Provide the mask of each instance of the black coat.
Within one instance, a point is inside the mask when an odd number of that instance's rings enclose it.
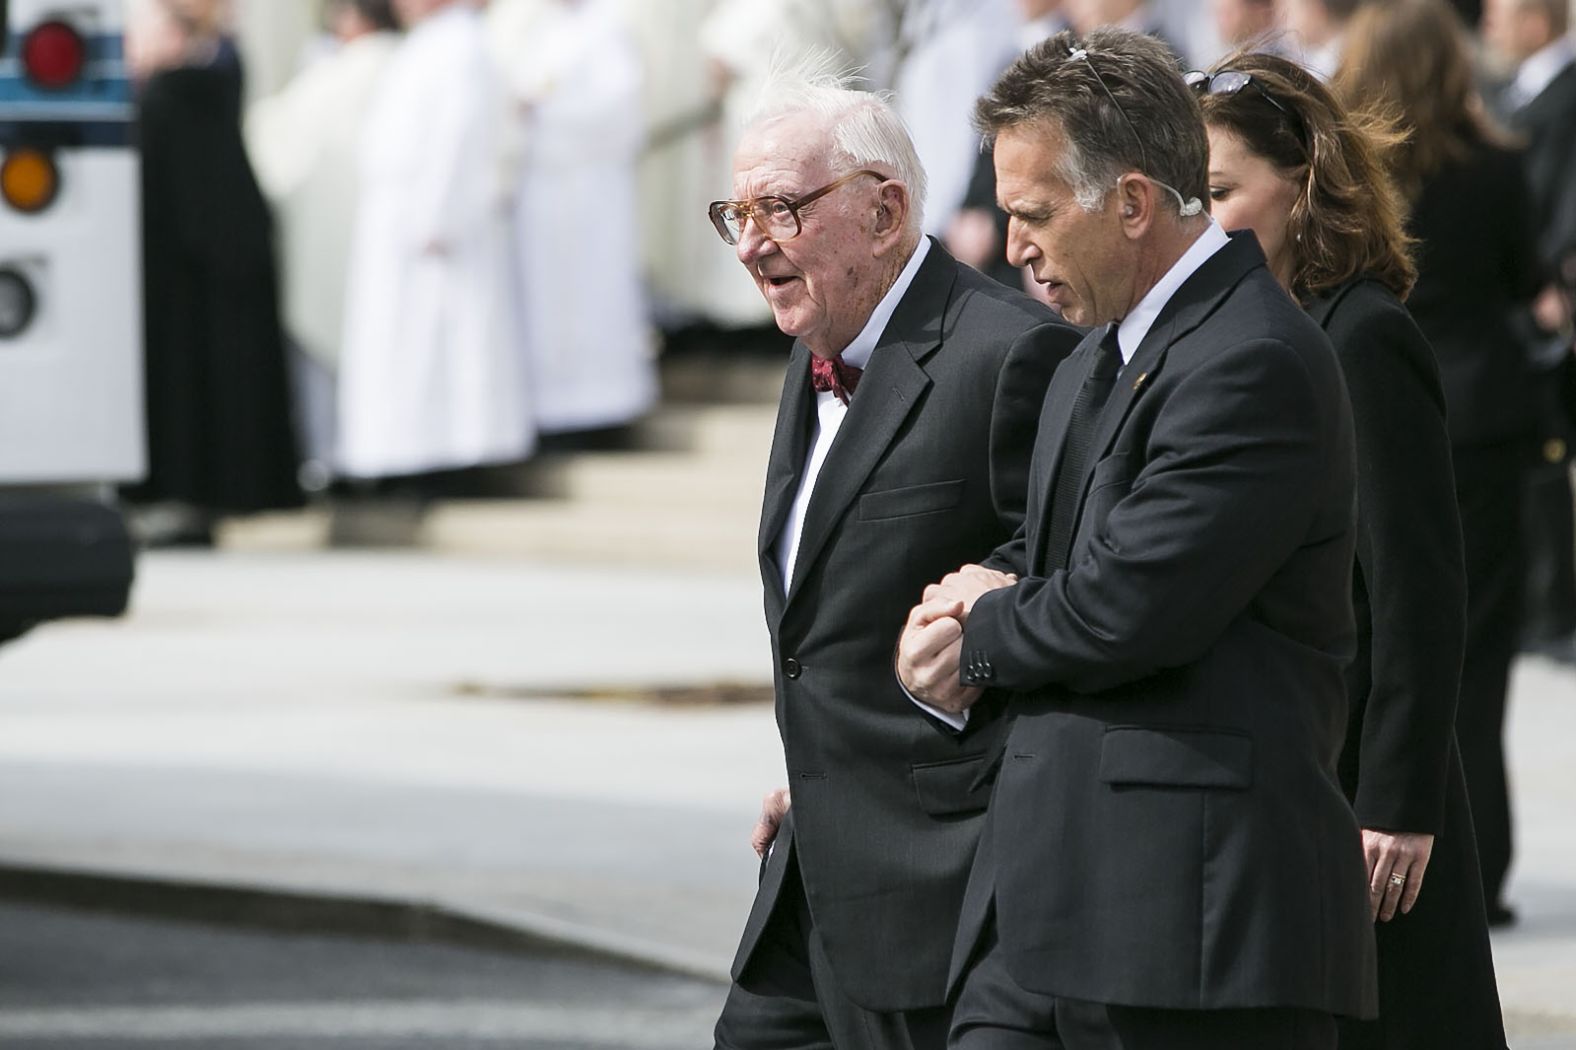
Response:
[[[734,966],[741,973],[776,902],[791,852],[796,856],[814,922],[838,982],[850,1000],[872,1011],[908,1010],[942,1005],[954,924],[988,791],[989,760],[1002,741],[1001,703],[983,705],[960,735],[922,711],[901,691],[892,666],[898,635],[924,587],[964,563],[982,559],[1022,523],[1029,457],[1041,402],[1051,374],[1080,338],[1048,309],[960,264],[934,244],[876,347],[818,479],[804,520],[792,584],[785,595],[775,547],[799,488],[815,417],[807,349],[798,343],[790,359],[768,470],[759,539],[766,614],[776,665],[777,716],[792,794],[792,832],[776,842]]]
[[[242,512],[298,505],[297,460],[272,250],[270,217],[247,161],[239,129],[239,78],[232,69],[184,68],[156,74],[144,86],[140,106],[145,306],[148,479],[129,494],[141,500],[176,499],[212,510]]]
[[[1539,95],[1508,114],[1511,127],[1526,138],[1525,167],[1538,217],[1538,249],[1550,276],[1564,273],[1568,264],[1576,267],[1576,63],[1562,70]],[[1576,287],[1576,270],[1565,275],[1566,282]]]
[[[994,895],[999,948],[1015,981],[1033,992],[1102,1003],[1173,1009],[1288,1007],[1366,1016],[1375,1012],[1374,949],[1359,832],[1337,778],[1336,762],[1346,722],[1343,672],[1354,638],[1349,580],[1355,544],[1355,470],[1350,410],[1336,359],[1324,334],[1275,282],[1251,233],[1237,235],[1179,287],[1118,379],[1094,437],[1066,569],[1048,562],[1048,506],[1072,403],[1093,359],[1093,336],[1052,381],[1036,444],[1025,530],[989,563],[1020,574],[1020,583],[980,597],[965,625],[963,682],[1014,689],[1014,716],[989,814],[989,840],[972,875],[953,960],[960,976]]]
[[[1358,629],[1358,654],[1346,673],[1351,710],[1340,766],[1342,783],[1363,828],[1434,834],[1435,842],[1418,905],[1377,928],[1381,1018],[1343,1031],[1343,1047],[1425,1050],[1445,1046],[1500,1050],[1505,1043],[1472,825],[1453,728],[1465,637],[1466,580],[1441,386],[1431,349],[1403,305],[1378,282],[1358,279],[1308,304],[1311,316],[1324,328],[1338,354],[1352,403],[1357,448],[1358,538],[1352,589]]]
[[[1541,284],[1535,234],[1535,208],[1518,153],[1480,144],[1466,160],[1446,166],[1423,183],[1408,226],[1418,241],[1418,282],[1407,304],[1437,358],[1446,400],[1448,429],[1452,446],[1485,446],[1531,440],[1537,428],[1534,390],[1524,344],[1513,328],[1513,315],[1533,298]]]

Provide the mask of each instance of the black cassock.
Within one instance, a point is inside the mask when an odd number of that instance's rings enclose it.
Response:
[[[140,99],[147,395],[148,479],[127,493],[135,500],[181,500],[215,512],[243,512],[294,506],[301,502],[272,244],[271,219],[246,158],[240,132],[240,78],[236,69],[195,67],[163,71],[148,80]]]

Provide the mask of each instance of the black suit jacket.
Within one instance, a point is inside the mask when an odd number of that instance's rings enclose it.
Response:
[[[1539,219],[1538,230],[1539,253],[1552,275],[1561,271],[1565,260],[1576,254],[1576,63],[1563,69],[1540,94],[1508,115],[1511,127],[1526,138],[1525,165]],[[1566,275],[1567,282],[1576,282],[1576,274]]]
[[[1465,572],[1442,390],[1431,349],[1403,305],[1378,282],[1358,279],[1309,304],[1310,315],[1325,329],[1339,357],[1353,406],[1358,457],[1358,532],[1353,594],[1358,634],[1357,656],[1348,668],[1349,722],[1341,762],[1342,779],[1361,826],[1397,832],[1440,833],[1465,633]]]
[[[1000,701],[986,702],[961,735],[920,710],[902,691],[893,673],[893,654],[903,623],[925,587],[964,562],[977,561],[1014,533],[1022,520],[1029,458],[1041,403],[1051,375],[1081,335],[1046,308],[958,263],[935,242],[879,341],[819,476],[805,516],[793,580],[786,594],[775,550],[801,481],[815,417],[807,349],[797,344],[790,359],[768,470],[759,540],[766,613],[776,665],[777,715],[792,793],[792,829],[778,838],[734,965],[741,973],[775,904],[791,852],[797,859],[813,919],[836,977],[849,998],[870,1010],[902,1010],[941,1005],[956,916],[989,790],[987,757],[1001,746]]]
[[[1342,670],[1354,644],[1350,584],[1355,539],[1353,434],[1348,400],[1330,342],[1272,278],[1252,234],[1238,234],[1180,287],[1122,372],[1099,422],[1067,567],[1047,563],[1048,506],[1072,402],[1092,359],[1093,336],[1053,380],[1037,440],[1025,530],[991,562],[1021,574],[1018,585],[980,597],[964,630],[965,682],[1011,688],[1015,712],[990,812],[989,848],[982,847],[960,929],[954,965],[962,970],[993,890],[1000,949],[1015,980],[1036,992],[1106,1003],[1182,1010],[1284,1006],[1370,1016],[1375,1008],[1374,953],[1360,835],[1335,773],[1347,710]]]
[[[1424,181],[1408,224],[1417,241],[1418,280],[1407,306],[1436,354],[1446,398],[1448,429],[1453,447],[1478,447],[1531,439],[1537,427],[1536,402],[1524,343],[1511,324],[1514,313],[1531,301],[1541,284],[1535,233],[1535,210],[1519,154],[1481,144],[1463,161],[1450,163]]]

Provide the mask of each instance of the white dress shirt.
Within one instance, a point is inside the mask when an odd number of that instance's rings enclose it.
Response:
[[[1511,95],[1514,106],[1519,109],[1536,99],[1565,68],[1576,61],[1576,42],[1570,35],[1563,35],[1530,56],[1519,67],[1511,89]]]
[[[1131,360],[1162,310],[1185,281],[1190,277],[1214,254],[1229,243],[1229,237],[1212,218],[1208,226],[1192,245],[1120,322],[1117,335],[1124,366]]]
[[[810,450],[789,516],[778,539],[777,558],[782,570],[785,595],[791,587],[805,515],[819,475],[849,408],[832,391],[817,391],[816,396],[817,421]],[[899,302],[906,293],[930,248],[929,238],[921,238],[919,244],[894,283],[872,313],[863,329],[841,353],[843,363],[859,369],[865,368]]]

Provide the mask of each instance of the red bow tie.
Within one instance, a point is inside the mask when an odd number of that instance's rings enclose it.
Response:
[[[811,379],[813,389],[819,392],[831,391],[846,405],[859,383],[863,370],[845,363],[840,356],[828,360],[812,353],[811,358]]]

